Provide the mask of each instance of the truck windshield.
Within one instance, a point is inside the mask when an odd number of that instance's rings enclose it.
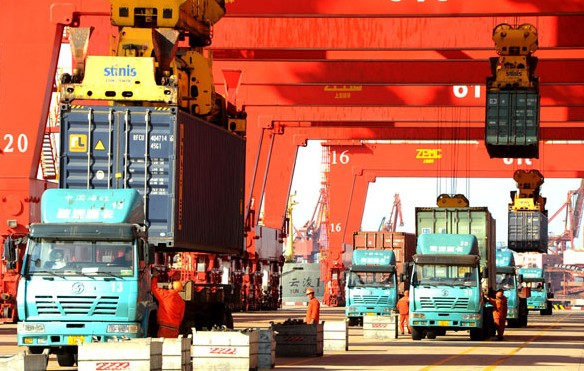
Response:
[[[456,266],[435,264],[416,264],[414,273],[413,282],[414,285],[437,285],[460,286],[477,286],[477,272],[478,268],[473,266],[455,265]]]
[[[544,290],[544,286],[543,282],[536,282],[530,281],[532,282],[525,282],[526,286],[531,288],[531,291],[542,291]]]
[[[63,274],[102,274],[108,275],[132,276],[135,265],[133,246],[131,242],[123,241],[116,242],[108,241],[58,241],[46,239],[30,239],[28,245],[25,273],[34,274],[43,272]]]
[[[515,282],[514,275],[507,273],[498,273],[496,276],[497,289],[502,289],[506,290],[515,288]]]
[[[394,283],[393,274],[389,273],[375,272],[350,272],[347,283],[348,287],[393,287]]]

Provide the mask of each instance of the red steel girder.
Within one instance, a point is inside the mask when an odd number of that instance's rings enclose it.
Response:
[[[410,61],[406,60],[374,61],[355,60],[351,61],[277,61],[230,60],[232,61],[215,61],[215,72],[224,69],[238,69],[242,71],[242,83],[271,85],[308,83],[332,85],[407,84],[422,84],[426,85],[443,84],[484,84],[491,72],[488,60],[432,60],[422,61],[418,60]],[[547,59],[538,61],[537,73],[548,84],[584,84],[584,59]]]
[[[406,16],[417,17],[451,16],[456,17],[468,15],[477,16],[486,16],[505,15],[511,17],[522,15],[567,14],[575,14],[584,12],[584,4],[576,0],[555,1],[543,0],[520,1],[514,0],[492,0],[487,2],[470,0],[393,0],[389,1],[367,0],[356,1],[352,0],[307,0],[285,1],[281,0],[271,1],[253,0],[255,1],[236,1],[226,4],[228,16],[250,17],[281,16],[292,16],[315,17],[346,15],[356,16],[373,15],[392,17]]]
[[[298,146],[305,145],[307,140],[323,139],[328,140],[337,139],[342,140],[353,139],[357,141],[361,139],[384,139],[397,138],[399,134],[392,133],[395,129],[368,123],[355,123],[356,126],[323,125],[319,126],[312,123],[269,123],[267,118],[263,117],[267,128],[262,129],[262,135],[269,139],[274,135],[278,137],[278,150],[273,149],[268,152],[266,148],[259,167],[268,181],[260,184],[257,180],[252,188],[250,177],[255,173],[248,162],[248,174],[246,186],[254,200],[265,200],[263,219],[266,226],[279,229],[283,223],[286,204],[292,178],[292,172],[276,170],[279,164],[284,164],[286,169],[291,169],[290,158],[296,158],[296,150]],[[540,160],[524,160],[545,171],[548,177],[579,177],[578,172],[584,172],[584,167],[578,167],[580,160],[567,162],[562,151],[569,151],[571,157],[574,151],[580,151],[579,146],[564,147],[557,145],[550,147],[542,142],[540,149]],[[446,151],[440,162],[434,161],[434,163],[424,162],[424,158],[416,158],[417,151],[406,159],[402,158],[408,152],[405,150],[394,157],[400,159],[398,164],[392,161],[392,168],[387,171],[387,176],[435,177],[441,171],[447,174],[450,170],[446,165],[441,169],[436,169],[437,164],[452,164]],[[490,159],[483,144],[484,129],[474,131],[476,135],[472,148],[479,161],[470,174],[461,174],[462,177],[509,177],[508,168],[517,164],[516,160]],[[433,140],[440,138],[448,140],[473,139],[463,137],[469,132],[462,130],[458,133],[452,131],[450,137],[443,134],[444,129],[437,128],[426,139]],[[256,157],[255,149],[263,147],[253,139],[257,136],[248,136],[248,159]],[[399,152],[398,148],[403,142],[395,141],[391,148]],[[463,163],[454,168],[465,169],[471,165]],[[411,128],[411,133],[421,133],[424,129]],[[377,164],[372,160],[366,159],[372,166]],[[434,144],[428,144],[429,147],[417,147],[415,148],[433,148]],[[549,132],[556,132],[551,127]],[[467,157],[461,157],[460,162]],[[385,168],[380,165],[376,168]],[[398,133],[404,133],[398,129]]]
[[[420,130],[427,128],[461,128],[465,129],[474,128],[484,128],[484,118],[485,112],[483,107],[412,106],[252,106],[247,106],[246,111],[248,115],[248,133],[253,137],[255,131],[261,128],[272,127],[274,122],[279,122],[281,126],[311,126],[311,122],[326,124],[330,126],[343,126],[346,122],[352,129],[359,130],[360,122],[363,126],[392,127],[411,127],[406,123],[415,123],[413,127]],[[584,122],[584,105],[574,107],[542,107],[540,114],[542,133],[541,139],[561,139],[554,135],[553,131],[546,128],[563,130],[562,128],[573,130],[573,134],[562,139],[582,139],[582,122]],[[442,138],[441,133],[437,133],[438,139]],[[545,130],[547,136],[542,136]],[[356,137],[352,134],[351,139]],[[291,122],[296,124],[286,124]]]
[[[329,181],[330,221],[335,227],[329,236],[329,246],[339,249],[345,244],[352,244],[352,232],[359,230],[362,221],[366,192],[369,183],[375,181],[376,177],[476,177],[480,178],[487,177],[510,178],[518,168],[529,170],[538,169],[548,178],[578,178],[584,176],[584,147],[580,144],[540,144],[540,159],[490,159],[482,142],[466,144],[438,143],[393,143],[375,143],[363,144],[356,141],[349,144],[335,144],[328,142],[332,159],[328,177]],[[570,160],[565,159],[568,153]]]
[[[395,60],[402,61],[425,60],[435,61],[448,60],[487,60],[493,56],[493,49],[452,49],[418,50],[355,49],[334,50],[330,49],[241,49],[213,49],[214,60],[218,61],[249,60],[264,61],[284,60],[291,61],[314,60],[338,61],[357,60],[375,61],[380,60]],[[537,57],[541,59],[584,59],[584,49],[576,48],[537,49]]]
[[[584,20],[584,15],[521,17],[496,17],[490,14],[482,17],[458,17],[454,20],[450,17],[423,18],[374,16],[344,17],[327,18],[325,15],[312,18],[294,17],[261,18],[255,17],[240,17],[230,13],[214,27],[213,40],[211,48],[220,52],[214,55],[220,58],[228,54],[235,56],[240,55],[236,59],[265,57],[270,49],[280,50],[287,53],[289,59],[295,52],[306,51],[313,54],[312,59],[330,59],[331,52],[356,49],[371,51],[371,59],[380,59],[378,52],[388,50],[427,50],[436,51],[436,56],[442,55],[442,58],[462,58],[466,55],[455,50],[467,49],[471,52],[479,49],[488,50],[495,54],[492,33],[494,27],[501,23],[521,24],[528,23],[535,25],[539,30],[538,41],[539,48],[581,48],[583,35],[575,30],[579,30]],[[539,50],[534,55],[542,57]],[[380,4],[384,2],[375,0]]]
[[[287,84],[277,85],[248,83],[239,85],[237,103],[248,106],[323,105],[378,105],[395,106],[399,105],[412,106],[436,106],[485,107],[485,85],[390,85],[386,84],[368,85],[358,85],[344,84],[334,85],[312,84]],[[573,106],[584,105],[584,84],[547,85],[543,83],[540,87],[540,106]],[[222,82],[216,81],[216,85],[220,87]]]

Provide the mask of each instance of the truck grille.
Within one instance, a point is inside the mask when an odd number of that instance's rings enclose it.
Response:
[[[457,309],[467,309],[469,302],[469,298],[456,298],[434,297],[421,297],[420,302],[422,309],[434,309],[438,310]]]
[[[352,297],[354,305],[389,305],[389,297],[371,296],[365,296],[357,295]]]
[[[35,297],[38,313],[40,315],[73,315],[88,316],[97,315],[108,316],[115,315],[117,310],[117,304],[119,300],[119,296],[104,296],[100,297],[96,296],[42,296],[40,295]]]

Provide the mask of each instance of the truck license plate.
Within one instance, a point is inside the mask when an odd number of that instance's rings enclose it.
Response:
[[[449,326],[449,321],[441,320],[443,321],[438,321],[438,325],[441,326]]]
[[[67,341],[68,344],[71,345],[83,344],[84,342],[84,336],[68,336]]]

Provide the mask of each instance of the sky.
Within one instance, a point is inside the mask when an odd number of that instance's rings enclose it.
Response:
[[[439,193],[451,193],[449,187],[452,179],[420,178],[378,178],[375,182],[369,184],[361,230],[366,231],[377,231],[383,217],[388,217],[391,212],[395,193],[400,195],[404,227],[397,227],[397,231],[415,233],[415,207],[436,207],[436,199]],[[498,243],[506,247],[507,239],[508,205],[511,201],[510,192],[517,189],[515,179],[494,179],[472,178],[470,179],[456,179],[456,193],[463,193],[469,200],[471,207],[488,207],[496,222]],[[293,220],[296,225],[302,225],[311,218],[319,196],[321,169],[321,147],[319,141],[309,141],[307,147],[299,147],[292,185],[292,193],[296,192],[295,201],[298,203],[293,210]],[[563,205],[567,198],[568,191],[578,189],[581,179],[545,179],[541,189],[541,195],[546,198],[546,206],[549,218]],[[558,235],[564,232],[565,210],[552,221],[547,230],[552,235]],[[575,243],[576,248],[582,248],[582,236]]]

